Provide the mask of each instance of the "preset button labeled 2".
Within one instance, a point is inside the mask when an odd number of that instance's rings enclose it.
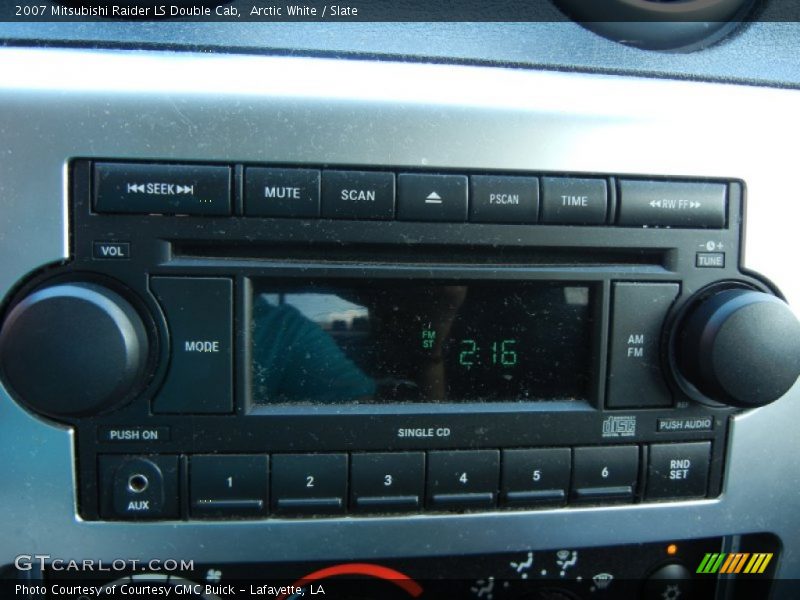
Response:
[[[272,456],[272,504],[274,511],[283,514],[333,514],[345,512],[347,493],[347,480],[348,470],[346,454],[289,454]]]
[[[482,508],[495,506],[499,480],[499,467],[500,455],[499,450],[473,450],[469,451],[437,451],[428,453],[427,486],[427,503],[434,508]]]

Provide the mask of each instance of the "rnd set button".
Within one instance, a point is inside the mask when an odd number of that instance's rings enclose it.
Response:
[[[706,496],[711,452],[711,442],[701,442],[666,444],[654,444],[650,446],[646,500],[687,498],[701,498]]]

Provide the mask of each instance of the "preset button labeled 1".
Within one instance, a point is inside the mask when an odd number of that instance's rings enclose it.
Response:
[[[256,516],[266,514],[268,507],[268,457],[264,455],[198,455],[190,457],[190,510],[193,517],[203,517]]]

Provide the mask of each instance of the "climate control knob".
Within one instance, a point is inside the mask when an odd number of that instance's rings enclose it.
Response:
[[[678,372],[704,396],[720,402],[741,407],[752,407],[764,405],[778,399],[790,389],[800,374],[800,323],[786,303],[773,295],[742,288],[717,291],[709,295],[701,295],[679,325],[675,347]]]
[[[148,335],[143,320],[133,306],[118,293],[98,284],[86,282],[52,284],[38,289],[23,299],[10,310],[0,330],[0,375],[4,384],[22,402],[35,411],[54,417],[72,417],[98,413],[123,404],[140,391],[145,381],[148,364]]]

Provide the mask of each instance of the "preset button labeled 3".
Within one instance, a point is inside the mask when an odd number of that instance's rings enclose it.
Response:
[[[428,453],[427,486],[427,501],[432,508],[482,508],[495,506],[498,486],[500,454],[498,450],[472,450],[468,451],[436,451]]]
[[[424,492],[425,468],[425,456],[423,452],[395,452],[393,453],[360,453],[351,455],[351,505],[356,510],[412,510],[420,508]]]

